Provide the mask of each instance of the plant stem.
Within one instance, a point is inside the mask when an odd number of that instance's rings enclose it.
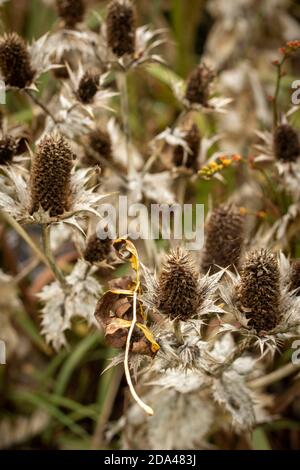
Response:
[[[42,232],[43,246],[46,257],[48,261],[48,263],[55,277],[59,282],[64,291],[68,290],[68,285],[65,278],[63,274],[57,265],[52,253],[51,249],[50,240],[50,232],[51,226],[49,225],[42,225]]]
[[[125,135],[126,143],[127,167],[128,177],[132,178],[134,174],[134,164],[130,147],[131,135],[130,131],[129,114],[129,100],[128,95],[127,76],[127,72],[125,71],[120,73],[119,78],[119,83],[121,106],[121,113],[123,126],[123,130]]]
[[[277,69],[277,75],[276,80],[275,91],[273,99],[273,126],[274,130],[277,126],[278,122],[278,98],[280,90],[280,87],[282,75],[282,67],[286,59],[285,55],[280,62],[276,65]]]
[[[183,344],[183,337],[181,329],[181,323],[179,319],[175,319],[173,326],[174,326],[174,333],[177,340],[179,344]]]
[[[290,363],[274,371],[269,374],[263,376],[249,382],[248,383],[249,386],[254,389],[259,388],[265,387],[286,377],[296,372],[300,369],[300,364],[294,364]]]
[[[49,267],[49,263],[45,255],[40,251],[39,247],[35,244],[31,238],[21,225],[13,218],[7,213],[3,211],[1,214],[2,216],[5,220],[18,234],[28,245],[32,250],[39,260],[45,264]]]
[[[30,90],[24,89],[25,93],[29,96],[32,101],[44,111],[46,115],[50,116],[54,123],[57,124],[58,122],[58,121],[54,116],[51,111],[47,108],[47,106],[42,103],[36,96],[29,91]]]

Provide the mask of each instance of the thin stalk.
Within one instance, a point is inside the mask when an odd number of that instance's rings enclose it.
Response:
[[[286,59],[285,55],[280,62],[276,65],[277,71],[276,81],[274,97],[273,98],[273,126],[274,130],[277,126],[278,122],[278,98],[280,90],[280,87],[282,75],[282,67]]]
[[[135,172],[134,169],[134,164],[130,147],[131,135],[130,131],[129,114],[129,100],[128,95],[127,76],[127,72],[125,71],[119,74],[119,86],[120,90],[121,110],[121,114],[123,126],[123,130],[125,135],[126,143],[127,167],[128,177],[132,178]]]
[[[42,225],[42,235],[43,245],[44,251],[50,267],[56,279],[58,280],[62,287],[65,292],[68,288],[68,285],[65,278],[63,274],[57,265],[52,253],[50,241],[50,232],[51,226],[49,225]]]
[[[49,267],[50,267],[48,260],[46,257],[24,229],[18,222],[7,213],[5,212],[1,212],[2,216],[5,220],[18,234],[28,245],[32,250],[34,254],[38,257],[39,260]]]
[[[29,96],[32,101],[44,111],[46,115],[50,116],[54,123],[57,124],[58,122],[58,121],[54,116],[47,106],[42,103],[36,96],[29,91],[30,90],[24,89],[25,93]]]
[[[133,296],[133,316],[130,328],[128,334],[126,344],[124,363],[124,367],[125,373],[126,378],[129,389],[132,396],[137,403],[147,414],[151,415],[155,414],[152,408],[143,402],[141,398],[137,394],[134,388],[131,378],[129,367],[129,354],[132,335],[137,321],[137,293],[138,292],[134,291]]]
[[[273,372],[258,378],[249,382],[248,383],[249,387],[255,389],[265,387],[286,377],[300,370],[300,364],[295,364],[289,363]]]
[[[179,344],[183,344],[183,337],[181,329],[181,321],[179,319],[175,319],[174,322],[173,326],[174,328],[174,333],[177,340]]]

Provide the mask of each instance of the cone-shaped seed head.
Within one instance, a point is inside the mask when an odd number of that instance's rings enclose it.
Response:
[[[201,299],[199,294],[198,281],[199,274],[196,270],[194,265],[188,253],[179,248],[171,252],[163,266],[158,285],[158,289],[156,297],[157,309],[162,313],[173,319],[187,320],[195,314],[201,303]]]
[[[7,135],[0,139],[0,165],[3,165],[11,162],[14,155],[16,155],[18,147],[18,143],[14,137]]]
[[[107,29],[107,37],[108,45],[116,56],[121,57],[126,54],[133,54],[135,51],[136,16],[134,7],[129,0],[112,0],[108,7],[108,11],[106,23]]]
[[[269,331],[276,327],[280,321],[280,275],[278,261],[275,255],[265,250],[250,252],[247,256],[241,270],[241,278],[236,290],[236,305],[245,315],[249,320],[248,325],[256,330],[256,332]]]
[[[47,136],[42,140],[40,144],[32,165],[30,186],[31,198],[30,214],[38,210],[40,206],[46,211],[49,211],[51,217],[55,217],[60,215],[69,210],[71,202],[70,197],[71,195],[70,186],[72,163],[74,156],[69,146],[63,137],[59,136]]]
[[[295,162],[300,154],[300,148],[299,139],[297,134],[295,130],[290,126],[286,124],[282,124],[276,128],[273,138],[273,142],[274,152],[277,159],[284,162]]]
[[[106,259],[111,251],[112,245],[112,241],[108,238],[103,240],[99,238],[96,233],[88,239],[84,253],[84,259],[91,263],[95,263],[100,262]]]
[[[4,35],[0,40],[0,67],[6,86],[10,86],[20,88],[24,88],[29,85],[33,79],[34,75],[31,65],[30,56],[25,42],[17,33],[10,33]]]
[[[99,73],[95,73],[87,71],[83,76],[80,81],[77,92],[78,99],[83,103],[86,104],[91,103],[98,90],[99,84],[99,77],[100,77]]]
[[[200,64],[192,71],[187,80],[187,85],[185,97],[189,102],[206,106],[209,98],[210,90],[210,86],[215,76],[214,72],[209,68],[205,63]]]
[[[72,28],[78,23],[83,21],[83,19],[85,12],[85,0],[56,0],[56,3],[58,14],[63,20],[66,26]]]
[[[181,166],[183,165],[189,168],[196,170],[198,169],[197,160],[198,155],[200,146],[201,138],[198,126],[194,123],[187,132],[185,139],[189,148],[191,152],[185,156],[185,151],[182,146],[179,145],[175,147],[174,152],[173,158],[175,166]]]
[[[219,270],[218,266],[225,268],[229,266],[238,268],[244,240],[244,218],[238,209],[226,205],[222,205],[212,211],[205,228],[205,246],[204,244],[201,266],[201,272],[206,273],[209,269],[211,274],[218,272]]]

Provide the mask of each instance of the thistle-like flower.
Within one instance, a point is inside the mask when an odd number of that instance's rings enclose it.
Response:
[[[291,269],[289,283],[290,281],[290,290],[296,294],[294,295],[300,296],[300,260],[297,260],[292,263]]]
[[[186,100],[191,104],[199,104],[205,107],[209,106],[208,105],[208,101],[210,96],[211,86],[215,76],[214,72],[204,63],[200,64],[192,71],[187,80],[187,84],[185,96]]]
[[[59,216],[70,209],[71,202],[70,198],[71,194],[70,186],[72,165],[75,157],[69,146],[63,137],[59,136],[58,138],[46,137],[40,142],[38,151],[32,165],[30,186],[31,202],[29,212],[32,214],[40,209],[40,207],[52,217]]]
[[[223,205],[213,210],[206,225],[206,234],[201,263],[201,271],[205,273],[209,270],[212,273],[218,272],[220,268],[234,267],[238,268],[243,247],[244,237],[244,218],[238,209],[227,205]]]
[[[99,263],[107,259],[112,249],[112,242],[110,238],[101,239],[95,234],[88,239],[83,255],[85,260],[90,263],[93,264]]]
[[[133,54],[135,50],[136,22],[136,15],[135,10],[130,0],[112,0],[109,5],[106,22],[107,36],[107,41],[108,45],[114,54],[119,58],[127,54]]]
[[[88,104],[92,102],[99,88],[99,84],[100,74],[98,73],[94,73],[90,71],[87,71],[82,77],[80,80],[78,87],[77,92],[76,91],[79,101],[80,101],[84,104]]]
[[[276,129],[274,133],[273,141],[274,154],[278,161],[287,162],[295,162],[300,155],[300,145],[299,138],[297,133],[290,125],[286,124],[280,124]]]
[[[14,137],[9,135],[6,135],[1,138],[0,139],[0,165],[3,165],[11,162],[13,158],[16,154],[18,149],[18,143],[16,139]]]
[[[10,33],[4,35],[0,40],[0,67],[6,86],[21,88],[24,88],[30,85],[34,77],[35,73],[32,67],[30,55],[25,41],[16,33]]]
[[[90,132],[87,137],[88,143],[88,149],[91,149],[95,153],[105,159],[111,161],[113,158],[113,154],[112,143],[110,135],[107,131],[103,131],[102,129],[98,128],[91,131]]]
[[[289,262],[281,253],[279,257],[264,249],[248,253],[242,266],[240,275],[227,272],[229,280],[228,285],[219,285],[220,293],[230,312],[239,323],[240,327],[225,323],[221,325],[220,331],[237,331],[244,336],[248,337],[251,344],[260,348],[262,355],[266,350],[272,354],[276,351],[278,344],[282,344],[287,339],[299,335],[300,321],[299,311],[300,297],[295,296],[295,292],[290,290],[290,284],[287,280],[286,274],[289,269]]]
[[[68,28],[75,28],[76,24],[82,22],[84,16],[85,10],[85,0],[56,0],[56,5],[59,17],[64,21],[65,26]]]
[[[50,54],[46,47],[47,34],[43,36],[38,40],[29,45],[16,33],[9,33],[3,35],[0,39],[0,65],[1,77],[4,81],[7,87],[22,89],[31,89],[36,90],[34,82],[41,74],[57,66],[50,63]]]
[[[184,166],[189,169],[198,170],[198,159],[200,148],[201,138],[198,126],[194,122],[187,131],[184,138],[187,144],[188,148],[188,152],[187,153],[182,145],[177,145],[174,149],[173,159],[175,166]]]

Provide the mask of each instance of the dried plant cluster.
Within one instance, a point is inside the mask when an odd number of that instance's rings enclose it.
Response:
[[[0,286],[0,340],[6,342],[6,372],[1,376],[0,449],[19,446],[62,448],[81,447],[139,449],[204,449],[253,448],[257,430],[263,430],[274,448],[278,443],[276,421],[293,424],[299,418],[296,398],[299,385],[299,364],[291,362],[294,341],[300,338],[300,177],[299,104],[291,104],[292,82],[299,72],[300,28],[284,0],[269,2],[222,0],[200,2],[204,18],[211,18],[212,25],[203,41],[196,38],[200,31],[195,17],[191,23],[191,39],[184,28],[174,42],[169,21],[178,17],[177,9],[152,19],[157,26],[141,25],[141,18],[151,16],[153,2],[62,0],[44,1],[43,8],[57,18],[41,38],[30,42],[7,23],[15,1],[0,2],[3,21],[0,42],[0,76],[5,84],[7,103],[0,108],[0,223],[1,253]],[[105,203],[117,208],[119,194],[151,211],[151,204],[205,204],[204,248],[188,252],[187,240],[132,240],[125,231],[113,239],[99,237]],[[191,50],[193,39],[204,45],[196,61]],[[290,445],[300,446],[300,434],[294,430]],[[186,34],[189,50],[182,51],[180,41]],[[127,216],[131,222],[138,222],[137,217]]]

